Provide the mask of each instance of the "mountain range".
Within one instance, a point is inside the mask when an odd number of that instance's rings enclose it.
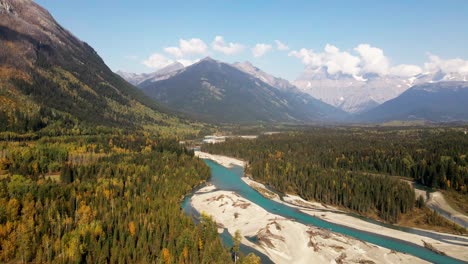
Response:
[[[428,72],[407,77],[403,77],[394,75],[387,75],[383,76],[376,74],[366,74],[359,77],[341,73],[329,74],[327,67],[319,67],[317,68],[306,68],[304,72],[293,82],[298,88],[314,97],[343,110],[347,112],[357,114],[365,112],[387,101],[397,97],[412,86],[427,83],[432,83],[450,81],[467,81],[468,75],[464,75],[457,73],[445,73],[440,71],[432,72]]]
[[[270,76],[257,69],[257,73],[267,77],[265,81],[252,74],[242,67],[221,62],[208,57],[186,68],[173,71],[170,78],[158,79],[151,78],[141,81],[138,85],[146,94],[168,108],[176,110],[196,118],[206,121],[222,123],[282,122],[320,122],[338,119],[346,113],[320,101],[300,91],[294,86],[272,86],[283,82]],[[159,76],[159,71],[152,75]]]
[[[208,57],[188,67],[176,62],[154,73],[144,74],[119,73],[122,77],[111,71],[94,49],[58,24],[46,10],[30,0],[0,0],[0,131],[26,132],[43,130],[51,132],[80,127],[95,128],[100,126],[126,128],[184,127],[189,129],[196,122],[185,118],[221,123],[243,123],[272,122],[309,124],[347,122],[383,122],[391,120],[417,120],[445,121],[468,120],[466,75],[439,72],[422,74],[406,78],[391,76],[366,75],[358,77],[341,74],[329,74],[326,68],[309,69],[292,84],[286,80],[272,76],[248,62],[228,64]]]
[[[207,58],[202,61],[186,68],[171,65],[152,74],[136,75],[120,74],[129,81],[139,80],[137,84],[145,93],[170,109],[177,109],[185,113],[208,121],[225,122],[252,122],[261,120],[267,122],[383,122],[393,120],[417,120],[443,121],[468,120],[468,114],[464,101],[468,101],[465,92],[467,82],[457,80],[466,80],[466,76],[458,74],[445,74],[441,72],[420,74],[406,78],[394,76],[380,76],[376,74],[368,74],[358,78],[354,76],[342,74],[329,74],[326,68],[308,69],[292,84],[287,80],[270,75],[246,61],[229,64]],[[420,91],[420,87],[433,87],[430,96]],[[231,94],[232,89],[246,88],[243,93]],[[246,74],[241,79],[236,69]],[[173,72],[168,72],[167,68],[174,68]],[[261,89],[271,92],[261,93]],[[460,87],[451,91],[451,87]],[[254,98],[262,100],[244,100]],[[252,90],[247,87],[257,87]]]
[[[399,96],[384,103],[369,111],[358,116],[358,121],[369,122],[383,122],[395,120],[426,120],[436,122],[446,122],[464,120],[468,120],[468,82],[446,81],[445,82],[427,83],[416,85],[407,90]]]

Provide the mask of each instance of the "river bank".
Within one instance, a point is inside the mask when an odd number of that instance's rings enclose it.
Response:
[[[200,151],[195,151],[193,154],[199,158],[204,159],[208,159],[214,161],[219,164],[227,168],[231,168],[235,166],[245,167],[246,163],[247,162],[242,161],[242,160],[230,157],[220,155],[216,155]]]
[[[278,197],[273,198],[273,200],[296,208],[302,212],[329,222],[349,227],[368,232],[375,233],[394,238],[403,240],[422,246],[428,246],[429,244],[437,250],[445,253],[445,254],[459,259],[468,260],[468,254],[467,250],[468,244],[468,239],[467,237],[424,230],[423,231],[433,234],[437,236],[444,237],[447,242],[453,241],[457,241],[457,244],[451,243],[446,243],[435,239],[382,226],[351,216],[342,211],[331,206],[321,204],[321,203],[307,201],[298,196],[286,194],[281,201]],[[241,179],[254,189],[266,188],[264,185],[249,178],[244,177]]]
[[[450,206],[443,195],[440,191],[437,191],[429,194],[429,198],[426,202],[427,207],[431,208],[447,219],[454,222],[459,225],[465,228],[468,228],[468,216],[465,215],[457,211]]]
[[[251,237],[242,242],[270,256],[279,255],[275,257],[280,261],[284,261],[294,258],[295,252],[299,252],[296,260],[300,261],[300,256],[309,249],[309,245],[313,245],[317,242],[305,243],[306,249],[302,243],[307,237],[308,228],[315,228],[278,215],[270,208],[268,212],[262,209],[266,205],[263,201],[261,206],[251,203],[240,211],[236,211],[234,205],[243,204],[243,200],[237,201],[236,198],[243,198],[236,193],[218,193],[219,191],[200,190],[205,193],[195,193],[192,198],[192,206],[199,212],[204,211],[213,216],[216,221],[226,227],[232,235],[238,227],[244,236]],[[458,259],[468,260],[468,254],[464,252],[468,245],[468,238],[432,232],[430,236],[440,236],[439,240],[424,236],[382,226],[377,223],[368,222],[326,205],[304,201],[300,197],[288,195],[281,200],[278,196],[273,195],[270,199],[278,203],[282,203],[303,213],[326,221],[365,232],[402,240],[421,246],[432,247]],[[343,244],[337,247],[348,256],[361,256],[362,260],[371,259],[377,256],[379,264],[384,259],[390,259],[384,254],[389,253],[389,249],[362,242],[357,239],[333,232],[329,232],[350,244],[361,243],[379,248],[384,251],[376,253],[369,248],[363,252],[361,248],[354,253]],[[281,218],[281,231],[279,237],[273,236],[273,241],[278,241],[265,244],[260,240],[254,243],[259,232],[267,232],[267,234],[276,234],[269,227],[274,225],[270,222],[254,220],[257,213],[260,215],[266,213],[269,218],[264,219],[276,219]],[[198,152],[197,156],[210,159],[231,167],[235,164],[246,164],[242,161],[227,157]],[[337,255],[333,244],[328,244],[323,241],[319,241],[323,248],[320,254],[325,256],[329,260],[336,260],[341,254]],[[267,189],[261,184],[243,176],[242,180],[254,189],[260,192],[262,188]],[[325,260],[313,254],[307,256],[313,259],[323,261]],[[282,256],[274,250],[282,252],[288,251],[288,256]],[[298,240],[288,239],[289,233]],[[401,256],[401,260],[392,259],[398,263],[404,260]],[[404,262],[414,261],[406,258]],[[398,253],[412,258],[416,258],[405,254]],[[220,189],[229,189],[227,185]],[[253,225],[258,221],[261,225]],[[202,196],[205,200],[198,200]],[[289,222],[295,223],[292,227]],[[243,219],[246,214],[247,218]],[[252,213],[248,211],[252,209]]]
[[[302,224],[268,212],[259,206],[243,198],[234,192],[226,191],[213,191],[212,185],[199,190],[191,199],[191,204],[197,211],[206,213],[212,216],[214,220],[228,230],[231,235],[240,230],[243,237],[242,243],[259,251],[270,257],[274,263],[339,263],[340,261],[362,263],[429,263],[418,258],[397,252],[361,241],[323,229]]]

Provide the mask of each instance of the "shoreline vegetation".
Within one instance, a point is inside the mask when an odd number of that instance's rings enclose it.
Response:
[[[241,179],[261,194],[267,194],[265,197],[298,209],[302,212],[322,219],[326,221],[368,232],[381,234],[390,237],[407,241],[430,249],[436,252],[440,252],[449,256],[464,260],[468,260],[467,243],[462,242],[457,245],[440,241],[427,237],[385,227],[362,220],[346,214],[346,212],[331,206],[325,205],[321,203],[307,201],[295,195],[287,194],[281,200],[277,194],[272,195],[266,186],[247,177]],[[193,196],[191,202],[193,207],[198,211],[202,211],[213,215],[214,220],[221,223],[232,234],[234,234],[235,228],[239,228],[244,236],[251,235],[263,228],[260,223],[267,225],[268,223],[261,222],[253,226],[248,222],[256,222],[251,219],[259,209],[255,207],[254,213],[241,224],[238,216],[243,214],[250,214],[247,209],[255,206],[250,205],[242,212],[237,212],[236,209],[228,206],[229,201],[233,202],[233,199],[241,199],[236,193],[218,191],[207,193],[203,193],[203,187],[200,192],[196,192]],[[252,247],[269,256],[285,262],[293,256],[280,256],[274,251],[281,249],[283,251],[306,250],[300,246],[294,243],[284,242],[284,238],[272,236],[275,243],[266,243],[260,242],[261,246],[251,242],[243,238],[242,243]],[[232,167],[232,164],[240,164],[247,165],[244,161],[229,157],[220,155],[214,155],[203,152],[195,152],[196,156],[212,160],[228,168]],[[375,254],[376,249],[368,258],[372,258],[380,254],[381,259],[377,258],[377,262],[388,261],[389,256],[382,252]],[[329,245],[328,251],[320,253],[328,257],[328,261],[337,256],[329,252],[334,252],[333,246]],[[423,231],[444,236],[450,236],[455,239],[458,238],[467,239],[463,236],[453,235],[432,231]],[[402,254],[406,257],[410,257],[415,259],[405,259],[405,261],[416,263],[423,260],[408,255]],[[218,198],[224,202],[219,204],[209,200]],[[270,215],[268,219],[275,219],[282,216]],[[325,261],[325,259],[315,259],[318,257],[310,255],[317,261]],[[282,222],[295,222],[283,218]],[[370,253],[361,249],[360,254]],[[307,232],[304,228],[300,229],[299,233],[303,232]],[[351,256],[353,253],[347,251],[347,257]],[[374,246],[384,251],[388,249]],[[237,216],[233,218],[228,217],[232,214]],[[300,263],[300,259],[296,259],[295,263]],[[355,239],[344,236],[351,241]],[[219,211],[221,206],[225,209]],[[268,245],[274,247],[269,249]],[[404,261],[401,258],[398,262]],[[243,225],[248,225],[244,229]],[[284,230],[281,234],[285,234]],[[278,245],[283,243],[281,247]]]
[[[353,211],[358,214],[396,224],[406,215],[417,211],[426,216],[420,224],[442,227],[437,231],[452,232],[460,234],[467,233],[466,229],[443,219],[444,213],[429,215],[423,210],[414,210],[424,208],[426,203],[426,189],[431,191],[438,190],[457,192],[456,203],[460,205],[468,203],[467,189],[468,183],[468,157],[466,153],[468,141],[462,130],[454,128],[426,129],[403,129],[391,130],[380,128],[313,128],[305,131],[294,131],[268,136],[261,135],[255,140],[230,139],[223,143],[202,145],[202,151],[244,159],[249,162],[245,172],[256,180],[279,192],[297,194],[308,201],[316,201]],[[409,182],[416,182],[423,190],[416,189]],[[457,223],[462,226],[467,226],[461,222]]]

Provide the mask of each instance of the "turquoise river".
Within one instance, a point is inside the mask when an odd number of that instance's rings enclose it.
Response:
[[[326,229],[387,248],[393,250],[409,254],[433,263],[468,263],[461,260],[438,254],[418,245],[401,240],[396,239],[335,224],[320,219],[301,212],[295,208],[271,200],[264,197],[240,179],[243,175],[243,167],[226,168],[210,160],[205,160],[206,164],[211,168],[211,177],[210,182],[216,186],[219,190],[233,191],[241,195],[241,196],[262,207],[268,212],[289,218],[301,223]],[[390,225],[385,226],[408,232],[418,233],[419,234],[423,233],[435,239],[439,239],[448,242],[448,236],[446,241],[443,235],[434,237],[433,233],[426,232],[408,228],[394,227]],[[183,210],[187,213],[195,216],[196,213],[190,205],[190,200],[191,196],[187,196],[182,204]],[[254,252],[260,255],[264,261],[267,257],[254,250],[244,247],[244,252]],[[222,235],[223,241],[229,245],[229,236],[226,231]],[[465,241],[468,241],[468,237]]]

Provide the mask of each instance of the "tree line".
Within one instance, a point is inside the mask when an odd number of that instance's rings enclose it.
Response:
[[[468,159],[467,155],[468,145],[468,138],[462,131],[455,129],[397,129],[375,128],[318,128],[305,131],[299,131],[260,137],[256,140],[231,139],[219,144],[204,145],[203,150],[213,153],[233,156],[247,160],[249,164],[247,171],[255,179],[263,182],[282,192],[292,192],[298,194],[303,198],[346,207],[361,213],[375,213],[386,221],[396,222],[401,214],[411,211],[415,203],[414,193],[408,184],[396,178],[385,176],[393,175],[409,177],[429,187],[455,190],[463,193],[467,193],[468,177]]]

